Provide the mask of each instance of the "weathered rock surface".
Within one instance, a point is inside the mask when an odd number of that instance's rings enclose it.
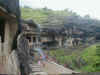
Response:
[[[29,75],[29,74],[31,71],[31,69],[29,65],[31,60],[30,58],[29,49],[28,41],[24,36],[23,34],[20,34],[17,41],[17,46],[18,48],[17,49],[18,57],[20,65],[20,67],[22,75]]]
[[[7,68],[8,74],[19,75],[20,75],[20,71],[18,58],[16,51],[15,50],[13,51],[12,52],[8,58]]]

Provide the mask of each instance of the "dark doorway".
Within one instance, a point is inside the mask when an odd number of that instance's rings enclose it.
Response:
[[[2,44],[4,42],[4,38],[5,30],[5,22],[4,18],[0,16],[0,33]]]
[[[33,37],[33,42],[36,42],[36,37]]]

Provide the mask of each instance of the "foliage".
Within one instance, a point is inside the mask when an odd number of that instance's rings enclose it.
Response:
[[[84,17],[79,16],[77,13],[67,10],[69,9],[61,10],[58,11],[57,9],[56,11],[49,9],[45,7],[46,8],[35,9],[27,7],[23,7],[25,8],[21,8],[22,15],[22,19],[31,19],[35,21],[37,23],[41,25],[54,25],[63,26],[61,25],[65,26],[64,28],[66,29],[77,28],[77,30],[80,30],[85,33],[84,36],[85,37],[93,37],[97,35],[94,33],[98,33],[100,32],[99,28],[100,30],[100,21],[95,19],[93,19],[87,15]]]
[[[49,22],[56,20],[58,20],[59,23],[59,20],[61,22],[61,19],[63,20],[62,18],[65,16],[70,16],[68,15],[75,14],[71,12],[66,9],[66,10],[59,11],[55,11],[47,8],[33,9],[28,7],[23,7],[25,8],[21,8],[22,16],[23,19],[32,19],[36,21],[36,22],[40,24],[44,24],[46,22],[47,23],[49,19],[50,21]],[[59,19],[60,18],[61,18],[60,20]],[[50,18],[51,18],[51,19],[50,20]]]
[[[47,16],[44,12],[43,10],[39,9],[34,9],[34,10],[30,8],[23,8],[21,9],[22,13],[22,18],[25,19],[32,19],[39,23],[42,23],[45,19],[46,21]]]
[[[85,49],[86,50],[82,53],[81,57],[86,61],[87,65],[82,67],[82,68],[84,71],[93,72],[98,71],[97,68],[99,67],[95,65],[98,63],[100,64],[100,58],[96,53],[97,48],[95,47],[98,45],[94,45],[90,47]],[[100,72],[100,69],[99,70]]]
[[[69,68],[74,69],[79,71],[88,72],[95,72],[100,71],[100,56],[98,56],[96,50],[97,52],[97,44],[95,45],[93,45],[87,48],[80,52],[78,51],[72,51],[74,52],[70,55],[66,55],[66,53],[67,51],[62,50],[58,50],[54,51],[56,50],[50,51],[50,55],[56,57],[56,58],[59,62],[59,64],[63,64],[61,65],[67,64]],[[99,49],[100,51],[100,46]]]

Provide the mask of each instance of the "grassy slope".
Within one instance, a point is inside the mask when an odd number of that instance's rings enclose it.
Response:
[[[22,8],[21,10],[22,14],[22,18],[25,19],[32,19],[37,22],[40,23],[42,23],[45,19],[46,21],[47,16],[44,12],[43,10],[37,10],[39,9],[35,10],[34,8],[34,10],[30,8]]]
[[[95,65],[99,63],[100,65],[100,57],[96,54],[97,48],[96,46],[98,45],[94,45],[90,47],[85,49],[84,53],[83,51],[81,57],[86,61],[87,65],[82,67],[82,70],[90,72],[100,71],[100,66],[97,66]]]
[[[71,12],[66,10],[67,11],[61,10],[63,11],[55,11],[47,9],[47,10],[40,8],[42,9],[38,9],[26,8],[21,8],[22,16],[23,19],[32,19],[38,23],[39,24],[43,24],[49,17],[49,15],[58,16],[63,16],[61,17],[66,16],[67,16],[75,14],[76,13]]]
[[[56,58],[59,62],[59,63],[64,65],[65,64],[69,65],[70,68],[81,71],[89,72],[100,71],[100,68],[97,66],[95,65],[98,63],[100,63],[99,59],[100,61],[100,57],[96,55],[96,45],[93,45],[85,49],[81,52],[77,51],[72,51],[74,52],[70,55],[66,55],[66,52],[62,50],[50,51],[50,55],[54,57],[56,57]]]

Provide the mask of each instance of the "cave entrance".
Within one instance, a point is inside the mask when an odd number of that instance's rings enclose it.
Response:
[[[0,32],[1,42],[4,43],[4,39],[5,35],[4,37],[5,33],[5,22],[4,18],[0,16]]]

